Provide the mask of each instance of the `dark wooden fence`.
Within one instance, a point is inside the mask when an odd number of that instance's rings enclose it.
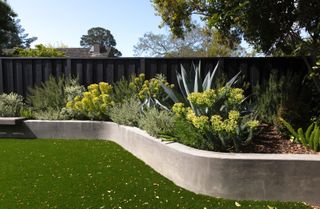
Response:
[[[237,58],[110,58],[106,59],[96,58],[79,59],[75,58],[14,58],[0,57],[0,93],[15,92],[22,95],[26,95],[29,87],[40,84],[48,79],[50,75],[56,76],[67,75],[78,76],[81,84],[87,85],[93,83],[104,81],[111,83],[116,81],[123,77],[127,78],[132,74],[136,74],[145,73],[147,78],[152,77],[157,74],[165,74],[170,83],[176,83],[176,70],[180,69],[182,63],[186,68],[190,68],[192,62],[197,63],[200,59],[203,73],[213,68],[220,59],[220,70],[230,77],[241,71],[246,76],[246,80],[252,84],[261,83],[267,78],[271,70],[276,70],[280,73],[290,71],[297,73],[303,73],[307,72],[307,68],[303,58],[299,57]]]

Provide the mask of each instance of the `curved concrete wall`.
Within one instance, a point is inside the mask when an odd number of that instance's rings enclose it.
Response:
[[[113,141],[120,145],[164,176],[171,180],[176,184],[182,187],[197,193],[218,197],[234,199],[263,200],[300,201],[304,201],[313,204],[320,204],[320,155],[266,154],[249,154],[223,153],[204,151],[191,148],[178,143],[171,143],[165,142],[150,136],[146,133],[138,128],[123,126],[110,122],[80,121],[44,121],[26,120],[24,129],[28,129],[25,136],[40,138],[73,139],[105,139]]]

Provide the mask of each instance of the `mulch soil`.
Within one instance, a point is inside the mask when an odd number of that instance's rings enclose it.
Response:
[[[268,125],[261,125],[258,131],[257,135],[253,140],[251,144],[242,149],[242,152],[247,153],[270,153],[303,154],[316,154],[320,155],[320,152],[316,152],[297,143],[291,142],[288,136],[285,136],[278,131],[276,127]]]

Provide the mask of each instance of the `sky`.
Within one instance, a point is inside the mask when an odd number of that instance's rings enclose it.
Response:
[[[121,51],[123,57],[129,57],[133,56],[133,46],[137,44],[139,37],[142,37],[146,32],[161,33],[168,33],[168,29],[164,28],[160,29],[161,18],[155,15],[155,11],[151,4],[150,0],[60,0],[6,0],[17,14],[22,26],[30,36],[35,36],[39,39],[32,45],[39,44],[50,44],[54,46],[58,46],[64,44],[70,47],[80,47],[80,40],[81,36],[87,34],[88,29],[95,27],[102,27],[111,31],[117,43],[116,48]]]

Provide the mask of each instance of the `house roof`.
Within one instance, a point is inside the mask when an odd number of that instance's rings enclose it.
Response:
[[[90,49],[92,48],[57,48],[57,50],[64,52],[66,57],[74,57],[78,58],[93,57],[108,57],[109,53],[100,53],[94,52]]]

